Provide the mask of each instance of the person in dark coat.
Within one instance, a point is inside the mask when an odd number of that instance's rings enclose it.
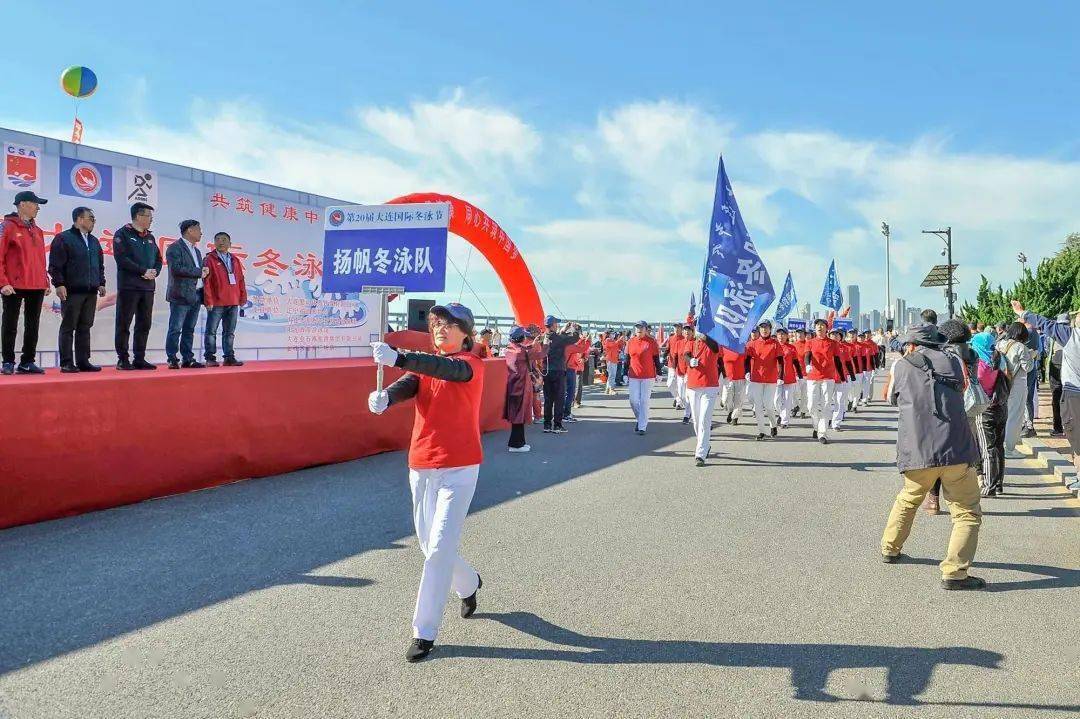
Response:
[[[535,362],[544,356],[545,350],[543,346],[527,341],[525,328],[514,327],[509,334],[510,343],[504,353],[508,373],[504,409],[504,417],[512,426],[508,445],[510,452],[529,452],[531,448],[525,441],[525,425],[533,421],[534,395],[534,388],[531,370]]]
[[[181,240],[171,244],[166,251],[168,270],[167,300],[170,306],[169,322],[165,345],[169,369],[205,368],[204,364],[195,360],[193,349],[194,332],[203,300],[203,283],[210,271],[203,263],[203,256],[198,247],[202,237],[202,231],[198,220],[188,219],[180,223]],[[179,351],[182,362],[176,357]]]
[[[105,297],[106,285],[102,248],[97,237],[92,234],[96,219],[92,210],[86,207],[77,207],[72,211],[73,226],[56,237],[50,247],[48,269],[51,281],[61,302],[61,320],[58,342],[61,373],[100,372],[100,367],[91,364],[90,334],[95,320],[98,297]]]
[[[147,341],[152,321],[156,278],[160,273],[163,263],[156,239],[150,231],[154,208],[147,204],[138,201],[130,207],[131,222],[115,232],[113,239],[113,254],[117,269],[117,302],[114,344],[118,359],[116,367],[120,370],[155,370],[156,366],[145,359]],[[133,361],[129,358],[129,340],[132,345]],[[133,338],[131,325],[134,319]]]

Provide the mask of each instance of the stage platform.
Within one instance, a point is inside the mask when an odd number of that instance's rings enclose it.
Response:
[[[0,528],[44,520],[320,465],[345,461],[407,447],[414,415],[411,401],[375,418],[367,409],[367,396],[375,387],[376,369],[369,358],[248,362],[245,366],[200,369],[121,372],[107,367],[102,372],[66,375],[52,369],[44,376],[0,376]],[[481,421],[482,431],[508,428],[502,417],[506,371],[503,359],[485,360],[485,385]],[[400,376],[400,370],[386,369],[386,384]]]

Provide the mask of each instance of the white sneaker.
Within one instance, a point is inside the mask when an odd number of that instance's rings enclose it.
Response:
[[[1005,459],[1024,459],[1028,458],[1028,455],[1021,453],[1017,451],[1013,450],[1005,453]]]
[[[531,451],[531,446],[527,444],[517,448],[513,447],[508,448],[510,453],[525,453]]]

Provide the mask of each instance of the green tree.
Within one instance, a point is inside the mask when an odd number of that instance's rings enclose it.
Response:
[[[1027,268],[1018,282],[1007,292],[999,285],[996,289],[991,286],[987,277],[983,276],[973,304],[965,303],[960,310],[966,320],[994,324],[1009,320],[1014,316],[1009,305],[1010,300],[1017,299],[1027,308],[1043,316],[1053,317],[1064,312],[1080,309],[1080,233],[1072,233],[1066,238],[1061,250],[1053,256],[1043,259],[1034,272]]]

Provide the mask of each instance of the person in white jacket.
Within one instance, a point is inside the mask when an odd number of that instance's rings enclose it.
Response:
[[[1027,376],[1034,368],[1034,357],[1025,344],[1028,337],[1027,327],[1021,322],[1014,322],[1007,327],[1005,336],[997,343],[997,348],[1006,361],[1006,369],[1010,379],[1010,390],[1008,398],[1005,437],[1005,458],[1016,459],[1027,457],[1016,449],[1020,437],[1024,416],[1024,409],[1027,393]]]

